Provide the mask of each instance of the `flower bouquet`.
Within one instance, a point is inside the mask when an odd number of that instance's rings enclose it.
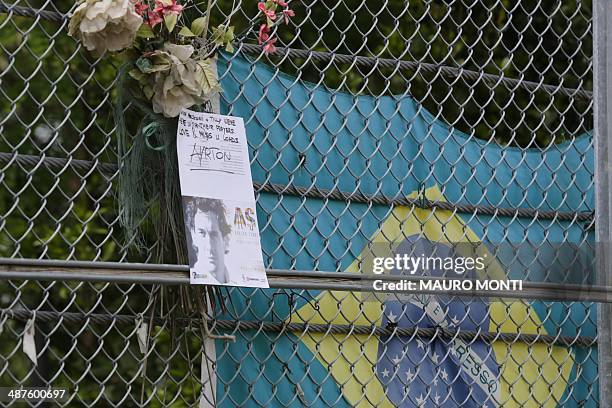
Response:
[[[71,15],[68,34],[80,40],[86,49],[99,55],[116,54],[122,61],[116,84],[116,98],[115,121],[117,128],[120,166],[119,185],[120,220],[126,232],[126,244],[146,248],[143,237],[143,221],[148,218],[153,220],[149,226],[158,242],[153,252],[154,261],[162,263],[187,263],[175,144],[177,118],[183,108],[203,111],[213,111],[220,88],[216,65],[217,52],[222,49],[230,53],[234,52],[234,44],[245,40],[250,33],[257,34],[257,40],[265,54],[275,52],[275,28],[295,15],[283,0],[268,0],[264,2],[253,2],[253,7],[257,6],[257,15],[237,38],[229,20],[233,12],[215,27],[211,27],[212,2],[199,0],[83,0]],[[128,109],[137,110],[139,121],[135,136],[131,136],[127,129],[125,116]],[[206,12],[202,14],[197,6],[206,4]]]

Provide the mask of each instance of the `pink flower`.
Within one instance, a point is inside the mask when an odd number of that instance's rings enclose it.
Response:
[[[141,16],[148,10],[149,6],[148,4],[143,4],[142,2],[138,1],[134,4],[136,13],[140,15]]]
[[[282,7],[287,7],[288,5],[289,4],[281,0],[274,0],[272,1]]]
[[[290,23],[289,22],[289,17],[293,17],[295,16],[295,12],[293,10],[289,9],[283,11],[282,10],[285,23],[286,24]]]
[[[147,24],[151,27],[155,27],[155,26],[163,21],[162,15],[160,13],[156,12],[153,10],[154,11],[149,11],[147,14]]]
[[[177,14],[177,15],[181,13],[184,6],[176,4],[177,0],[166,0],[164,1],[160,0],[156,0],[156,7],[153,11],[157,13],[162,15]]]
[[[276,15],[274,11],[266,9],[265,4],[266,3],[260,2],[258,4],[258,8],[265,16],[271,20],[275,20],[276,19]]]
[[[258,35],[258,43],[261,44],[268,40],[269,39],[269,35],[270,29],[266,24],[261,24],[260,29]]]
[[[277,40],[276,38],[272,38],[263,46],[263,50],[266,55],[267,55],[276,51],[276,48],[275,43]]]

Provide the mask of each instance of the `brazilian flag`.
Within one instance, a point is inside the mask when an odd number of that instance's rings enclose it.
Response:
[[[577,212],[592,210],[594,161],[591,135],[586,134],[571,141],[542,150],[502,147],[470,137],[448,126],[407,95],[374,97],[349,95],[309,83],[237,56],[224,55],[219,63],[224,103],[222,113],[245,118],[255,183],[276,183],[394,198],[426,196],[427,200],[497,207],[518,207]],[[594,407],[598,405],[597,348],[497,340],[491,342],[431,337],[314,331],[283,333],[239,329],[235,343],[216,342],[218,406],[314,407],[500,407]],[[283,269],[358,272],[373,243],[389,243],[408,250],[444,253],[456,243],[484,244],[491,258],[489,275],[497,279],[554,280],[556,271],[505,263],[496,258],[494,249],[501,244],[592,243],[595,238],[584,223],[541,219],[478,215],[447,210],[404,207],[261,193],[258,198],[258,221],[268,268]],[[591,303],[506,300],[460,297],[414,296],[406,301],[391,297],[365,301],[362,294],[344,291],[300,291],[293,309],[272,290],[232,290],[232,305],[241,320],[410,328],[437,328],[484,333],[515,333],[561,336],[596,336],[596,307]],[[593,276],[586,274],[579,282],[588,283]]]

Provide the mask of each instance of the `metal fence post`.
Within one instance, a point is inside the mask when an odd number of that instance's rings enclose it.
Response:
[[[600,285],[610,285],[612,281],[612,258],[608,250],[612,241],[612,190],[611,186],[612,156],[612,0],[595,0],[593,12],[594,22],[594,81],[593,85],[594,93],[594,106],[595,124],[594,128],[596,169],[595,174],[596,206],[596,239],[599,251],[598,264],[598,280]],[[599,366],[600,406],[610,406],[612,398],[612,304],[606,303],[600,303],[598,311],[598,362]]]

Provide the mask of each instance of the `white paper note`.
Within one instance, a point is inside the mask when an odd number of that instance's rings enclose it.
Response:
[[[136,320],[136,331],[139,348],[142,354],[146,354],[148,349],[148,324],[144,322],[141,317]]]
[[[242,118],[183,110],[180,115],[177,136],[177,150],[184,215],[190,264],[190,283],[195,284],[208,284],[267,288],[268,284],[264,268],[252,181],[245,128]]]
[[[35,339],[35,316],[27,321],[24,330],[22,347],[24,352],[35,365],[37,364],[37,355]]]

